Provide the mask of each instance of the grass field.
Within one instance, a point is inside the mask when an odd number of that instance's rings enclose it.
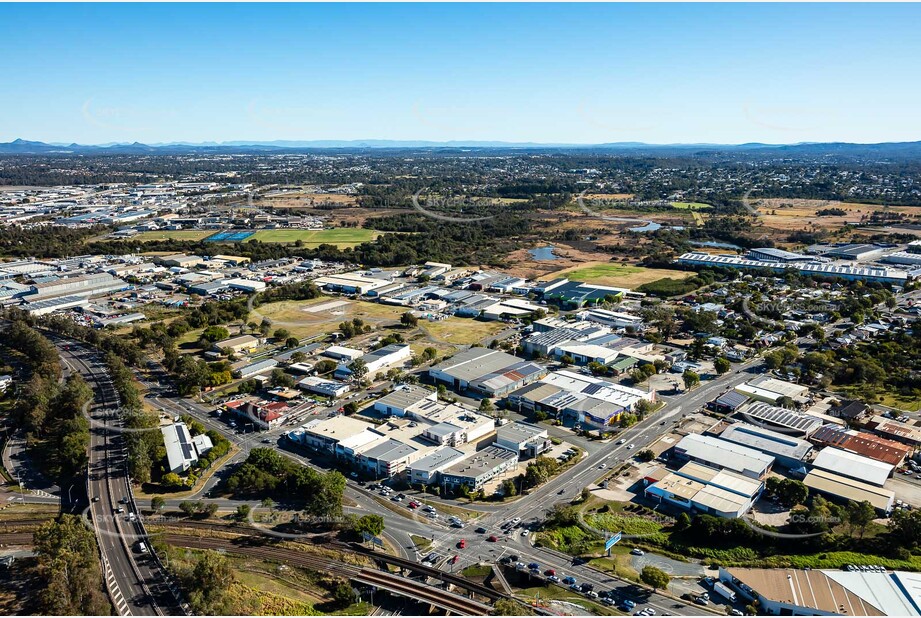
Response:
[[[330,244],[342,248],[353,247],[362,243],[372,241],[382,234],[379,232],[362,228],[333,228],[335,229],[317,230],[288,229],[262,230],[258,231],[247,239],[270,243],[292,243],[300,241],[306,246],[318,246],[322,244]]]
[[[151,241],[174,240],[199,241],[215,233],[215,230],[160,230],[156,231],[143,232],[135,236],[130,240]]]
[[[454,345],[468,345],[482,341],[484,338],[495,335],[503,330],[506,326],[501,322],[485,322],[469,319],[454,317],[450,317],[438,322],[429,322],[420,320],[419,324],[431,337],[440,341]]]
[[[608,262],[597,262],[578,266],[556,272],[544,278],[548,280],[563,276],[573,281],[585,282],[634,289],[642,284],[664,278],[684,279],[694,274],[683,271],[664,269],[653,269],[632,265],[616,264]]]
[[[290,331],[293,336],[300,338],[313,336],[336,330],[338,324],[344,321],[359,318],[372,325],[389,324],[399,321],[400,317],[406,310],[405,308],[361,301],[348,301],[348,304],[339,306],[333,309],[313,313],[304,310],[305,308],[331,301],[330,297],[322,297],[305,301],[282,301],[259,306],[250,316],[251,321],[255,315],[267,317],[273,322],[273,327],[283,327]]]
[[[709,204],[694,202],[671,202],[671,207],[681,210],[702,210],[712,208]]]

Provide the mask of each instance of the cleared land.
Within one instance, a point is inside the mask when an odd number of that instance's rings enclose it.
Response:
[[[449,317],[444,320],[435,322],[419,321],[420,326],[431,338],[454,345],[468,345],[479,342],[486,338],[498,334],[507,326],[501,322],[485,322],[469,319],[454,317]]]
[[[263,230],[258,231],[247,239],[270,243],[294,243],[300,240],[304,246],[318,246],[322,244],[334,245],[340,248],[353,247],[365,242],[374,241],[382,232],[360,228],[333,228],[335,229],[317,230],[289,229]]]
[[[199,241],[215,233],[215,230],[159,230],[139,233],[129,240],[151,241],[176,240]]]
[[[606,262],[595,262],[561,270],[543,278],[550,279],[564,276],[573,281],[585,282],[634,289],[642,284],[665,278],[684,279],[694,274],[684,271],[665,269],[654,269],[631,265],[617,264]]]
[[[300,338],[310,337],[336,330],[341,322],[358,318],[371,325],[392,324],[399,321],[406,308],[359,301],[350,301],[333,309],[321,311],[311,311],[314,307],[332,301],[331,297],[322,297],[305,301],[282,301],[259,306],[250,316],[251,321],[255,315],[269,318],[273,323],[273,327],[283,327],[290,331],[293,336]]]
[[[292,191],[278,194],[265,194],[258,197],[256,202],[259,206],[271,208],[311,208],[317,206],[334,204],[345,207],[357,205],[357,196],[352,195],[316,193]]]
[[[711,208],[710,204],[695,202],[671,202],[671,206],[674,208],[684,210],[703,210]]]
[[[888,207],[880,205],[847,203],[839,201],[779,198],[756,199],[753,195],[750,202],[759,212],[765,226],[780,230],[798,230],[810,226],[821,228],[838,228],[847,223],[859,223],[868,219],[872,212],[886,212],[904,214],[911,216],[918,215],[918,207]],[[847,212],[843,215],[820,216],[816,212],[828,209],[839,209]]]

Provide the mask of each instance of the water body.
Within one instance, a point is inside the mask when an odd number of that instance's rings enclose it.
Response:
[[[646,232],[655,231],[661,228],[663,226],[660,224],[655,222],[649,221],[645,225],[637,227],[627,228],[632,232]]]
[[[543,261],[554,260],[561,259],[554,252],[554,248],[551,244],[547,246],[528,250],[531,256],[534,260]]]

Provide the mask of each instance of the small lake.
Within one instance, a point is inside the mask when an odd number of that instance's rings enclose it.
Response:
[[[630,232],[646,232],[655,231],[661,229],[662,225],[658,223],[651,221],[642,226],[628,228]]]
[[[697,246],[733,249],[738,250],[742,250],[743,248],[735,244],[713,241],[690,241],[689,244]]]
[[[561,259],[554,252],[554,246],[546,246],[528,250],[533,260],[544,261]]]

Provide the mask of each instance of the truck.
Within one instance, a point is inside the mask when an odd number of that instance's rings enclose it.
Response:
[[[727,599],[731,602],[736,602],[736,593],[733,591],[721,581],[716,581],[713,585],[714,592],[718,593]]]

